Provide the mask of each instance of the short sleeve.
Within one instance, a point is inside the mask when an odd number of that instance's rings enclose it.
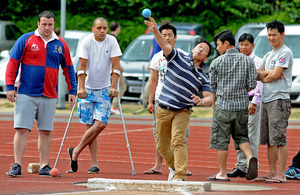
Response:
[[[162,57],[161,52],[159,52],[155,54],[150,62],[150,68],[154,70],[157,70],[157,65],[160,58]]]
[[[89,47],[87,47],[91,44],[89,44],[90,36],[86,36],[86,38],[85,36],[81,42],[78,53],[78,57],[80,58],[87,59],[89,58]]]
[[[285,51],[283,52],[282,52],[281,56],[280,54],[275,65],[277,67],[279,67],[288,68],[288,67],[290,63],[290,61],[292,57],[289,52]]]

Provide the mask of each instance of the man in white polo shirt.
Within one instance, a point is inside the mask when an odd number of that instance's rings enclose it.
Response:
[[[80,142],[76,147],[70,147],[68,151],[71,161],[70,165],[73,172],[76,172],[78,168],[77,159],[82,150],[88,145],[89,145],[92,161],[92,166],[88,171],[88,173],[97,173],[99,170],[97,159],[97,137],[106,126],[110,115],[111,105],[110,107],[111,97],[118,97],[117,84],[120,74],[120,65],[119,58],[122,54],[117,40],[111,35],[107,34],[108,28],[107,22],[105,18],[100,17],[95,19],[92,28],[93,34],[86,36],[82,41],[79,54],[80,62],[79,61],[78,76],[79,86],[78,97],[81,98],[78,107],[79,122],[87,125],[87,129]],[[108,93],[111,93],[110,98]]]

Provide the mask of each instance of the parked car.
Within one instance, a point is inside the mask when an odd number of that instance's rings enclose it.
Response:
[[[83,37],[87,35],[93,33],[90,31],[86,31],[70,30],[66,30],[65,33],[65,37],[64,39],[69,47],[72,60],[74,67],[76,73],[78,69],[79,60],[78,53],[78,49],[81,41]],[[0,61],[0,94],[4,95],[6,92],[5,77],[6,67],[10,57],[8,54],[10,53],[6,50],[7,51],[2,51],[0,56],[1,56],[5,57]],[[67,91],[67,87],[65,82],[63,82],[64,84],[65,91]],[[17,87],[18,83],[18,79],[17,77],[15,87]]]
[[[0,55],[3,58],[0,61],[0,95],[6,95],[6,91],[5,78],[6,68],[10,58],[9,53],[10,55],[10,51],[6,50],[5,50],[1,52]],[[19,79],[19,75],[16,80],[15,87],[16,88],[17,88]]]
[[[236,44],[235,44],[236,46],[234,47],[238,48],[238,40],[241,35],[245,33],[249,33],[249,34],[253,35],[254,39],[256,38],[260,31],[266,27],[266,23],[248,23],[244,25],[239,28],[235,35]]]
[[[71,57],[76,75],[78,70],[79,60],[78,53],[80,44],[83,38],[84,37],[92,33],[92,31],[88,31],[70,30],[66,30],[65,32],[64,39],[66,42],[69,48]],[[68,95],[67,84],[64,82],[63,82],[57,84],[60,86],[60,85],[62,83],[63,86],[63,90],[62,91],[65,92],[66,98],[67,100],[68,96],[67,93]],[[61,91],[59,90],[59,95]],[[62,77],[64,77],[63,75]],[[76,77],[77,79],[77,76]]]
[[[66,30],[65,32],[64,39],[69,47],[71,56],[75,71],[77,73],[79,63],[79,59],[78,54],[79,46],[83,37],[87,36],[87,35],[92,33],[92,31],[88,31],[70,30]]]
[[[4,50],[8,50],[12,48],[18,38],[23,34],[21,31],[14,23],[6,21],[1,21],[0,19],[0,52]]]
[[[146,83],[150,75],[150,70],[148,69],[149,61],[149,55],[150,49],[154,35],[141,35],[131,42],[124,52],[120,59],[120,64],[124,69],[123,76],[125,77],[127,85],[127,90],[121,100],[128,100],[139,101],[140,99],[139,97],[143,90],[143,87]],[[175,44],[175,46],[189,53],[190,53],[196,43],[200,41],[202,37],[198,35],[178,35]],[[216,52],[214,49],[214,54],[210,57],[209,61],[216,56]]]
[[[293,59],[292,80],[292,86],[290,96],[292,104],[300,104],[300,43],[299,45],[300,39],[300,25],[285,25],[285,32],[284,43],[292,50],[293,54]],[[255,44],[254,51],[256,55],[262,58],[267,52],[272,50],[273,48],[270,46],[267,35],[267,28],[264,28],[258,35],[255,41]]]
[[[205,24],[191,23],[185,23],[173,22],[175,23],[171,23],[175,28],[176,26],[177,31],[177,35],[199,35],[204,38],[206,38],[208,34],[209,34],[208,29]],[[145,32],[145,34],[151,35],[153,34],[148,28]]]

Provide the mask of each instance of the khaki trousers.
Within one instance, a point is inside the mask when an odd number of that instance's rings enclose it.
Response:
[[[192,111],[186,109],[178,111],[171,111],[158,107],[156,114],[156,130],[157,142],[156,147],[164,159],[167,165],[173,169],[175,169],[175,174],[174,179],[181,179],[186,180],[186,175],[188,160],[188,153],[186,143],[186,131],[187,131]]]

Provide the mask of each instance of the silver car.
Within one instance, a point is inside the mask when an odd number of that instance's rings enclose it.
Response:
[[[8,50],[12,48],[16,41],[22,34],[22,33],[20,30],[14,23],[6,21],[1,21],[0,19],[0,51]]]

